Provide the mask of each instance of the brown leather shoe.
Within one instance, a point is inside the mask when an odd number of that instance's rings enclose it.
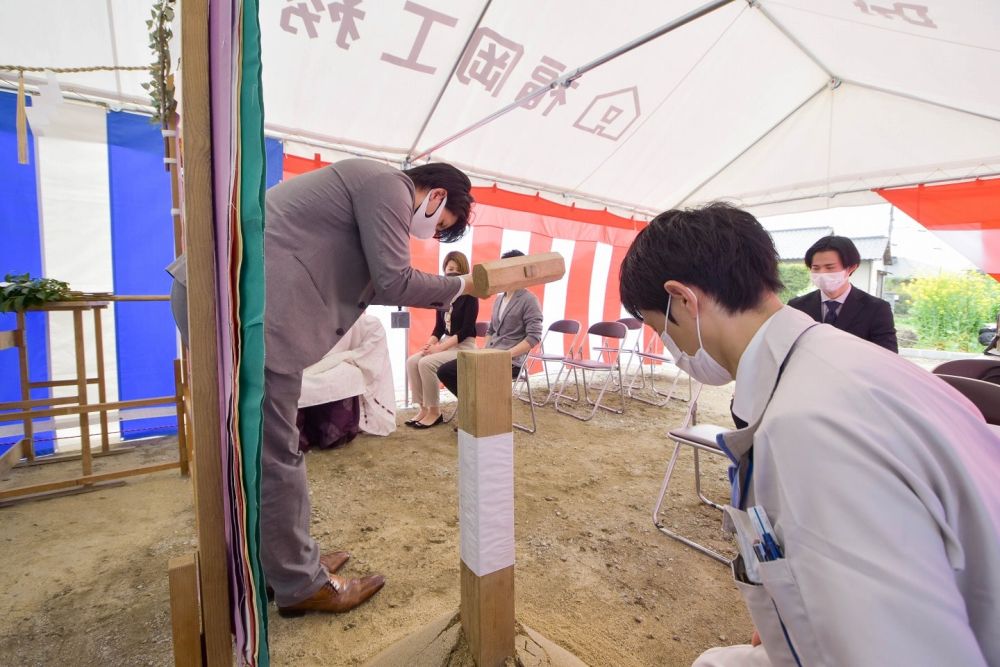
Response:
[[[279,614],[284,617],[294,617],[301,616],[308,612],[341,613],[354,609],[370,598],[382,588],[385,580],[381,575],[374,575],[358,579],[348,579],[335,575],[330,575],[330,581],[310,597],[295,604],[285,607],[278,607]]]
[[[345,551],[337,551],[321,555],[319,559],[322,565],[326,567],[328,574],[334,574],[342,568],[350,558],[351,554]],[[266,588],[266,594],[268,601],[274,601],[274,590],[269,584]]]

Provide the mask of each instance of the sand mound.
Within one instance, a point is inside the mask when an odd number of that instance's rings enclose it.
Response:
[[[445,615],[430,623],[404,639],[391,646],[367,663],[368,667],[410,667],[414,665],[425,667],[476,667],[463,633],[458,613],[454,612]],[[516,660],[507,660],[507,667],[587,667],[583,662],[562,648],[518,622],[515,637]]]

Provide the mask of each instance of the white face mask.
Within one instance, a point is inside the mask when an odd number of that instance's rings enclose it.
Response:
[[[811,283],[822,291],[827,294],[832,294],[838,291],[848,280],[846,269],[845,271],[832,272],[826,273],[814,272],[810,273]]]
[[[446,194],[433,215],[428,216],[426,213],[430,199],[430,193],[428,192],[420,206],[413,214],[411,219],[410,234],[415,238],[423,240],[429,239],[433,237],[437,230],[437,225],[444,211],[447,198]]]
[[[662,343],[672,355],[677,366],[686,372],[695,380],[704,384],[718,386],[727,384],[733,380],[732,375],[712,357],[704,350],[700,329],[700,317],[696,309],[696,327],[698,338],[699,348],[693,357],[682,351],[667,333],[672,295],[668,299],[668,305],[665,313],[664,330],[661,336]],[[695,304],[697,309],[697,300]]]

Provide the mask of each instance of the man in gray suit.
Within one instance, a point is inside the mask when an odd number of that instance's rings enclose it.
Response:
[[[332,574],[350,557],[344,551],[324,555],[310,533],[310,504],[305,462],[298,448],[297,409],[303,370],[322,358],[343,336],[369,304],[440,308],[473,289],[471,277],[447,277],[423,273],[410,267],[409,236],[453,242],[464,234],[472,201],[469,177],[448,164],[432,163],[401,171],[375,161],[350,159],[302,175],[271,188],[266,195],[265,261],[266,274],[264,431],[261,480],[261,552],[264,571],[282,616],[297,616],[310,611],[341,612],[354,608],[375,594],[385,582],[380,575],[348,580]]]
[[[540,305],[535,295],[526,289],[518,289],[513,292],[500,294],[494,303],[485,348],[490,349],[509,350],[511,354],[511,371],[512,379],[516,378],[528,353],[541,340],[543,316]],[[443,364],[437,370],[438,378],[453,395],[458,395],[458,385],[457,359]],[[502,255],[503,259],[524,256],[520,250],[512,250]]]

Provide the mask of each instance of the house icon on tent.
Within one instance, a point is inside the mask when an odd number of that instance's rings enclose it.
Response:
[[[637,86],[627,88],[599,95],[594,98],[586,109],[576,121],[574,127],[599,136],[615,141],[619,140],[624,133],[640,117],[640,108]]]

